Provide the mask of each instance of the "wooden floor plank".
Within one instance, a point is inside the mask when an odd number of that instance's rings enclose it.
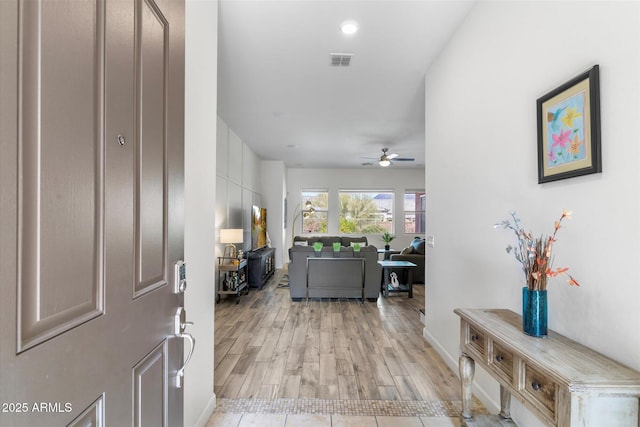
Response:
[[[346,400],[350,400],[357,399],[358,395],[358,386],[356,377],[354,372],[354,375],[342,375],[338,376],[338,384],[340,399]]]
[[[224,338],[219,343],[215,345],[214,352],[214,368],[217,368],[220,362],[227,354],[234,344],[236,340],[231,338]]]
[[[263,384],[280,385],[285,375],[285,369],[288,353],[281,352],[275,355],[272,361],[270,361],[267,372],[263,380]]]
[[[335,354],[334,343],[334,335],[332,331],[326,331],[320,330],[320,337],[319,352],[322,356],[322,354]]]
[[[320,354],[320,362],[319,385],[333,386],[337,385],[337,377],[336,358],[335,354],[328,353],[330,354]]]
[[[291,347],[291,348],[288,354],[287,359],[285,366],[285,373],[291,375],[301,375],[303,366],[304,358],[304,353],[305,349],[303,345],[298,347]]]
[[[301,378],[299,394],[299,398],[316,398],[319,393],[319,370],[320,372],[319,362],[317,363],[303,363],[302,374]]]
[[[218,366],[214,371],[214,385],[221,386],[225,383],[241,356],[240,354],[229,354],[223,358]]]
[[[278,398],[290,398],[295,399],[299,397],[299,392],[301,380],[301,375],[294,375],[284,374],[278,392]]]
[[[421,400],[421,396],[410,376],[406,375],[407,376],[395,376],[393,377],[397,390],[400,395],[402,400]]]
[[[255,362],[247,371],[245,380],[238,393],[238,398],[259,398],[263,379],[267,371],[268,366],[268,362]]]
[[[372,368],[372,375],[378,386],[395,386],[395,384],[386,363],[384,358],[378,354],[369,354],[368,359],[369,363]]]

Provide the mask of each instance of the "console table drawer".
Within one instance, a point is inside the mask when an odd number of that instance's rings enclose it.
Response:
[[[496,370],[498,375],[505,379],[509,384],[513,385],[514,361],[514,357],[512,352],[502,347],[499,343],[493,342],[493,351],[491,356],[490,365]]]
[[[556,401],[557,385],[550,379],[546,375],[526,363],[524,366],[524,376],[523,393],[529,398],[536,402],[543,407],[542,409],[551,420],[555,420],[556,406]]]
[[[484,333],[479,330],[471,325],[467,323],[466,326],[466,335],[465,340],[466,344],[480,356],[484,359],[486,354],[485,345],[485,337]]]

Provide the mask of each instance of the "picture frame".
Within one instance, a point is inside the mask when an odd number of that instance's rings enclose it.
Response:
[[[601,146],[599,76],[599,64],[537,99],[538,184],[590,174],[602,172]]]

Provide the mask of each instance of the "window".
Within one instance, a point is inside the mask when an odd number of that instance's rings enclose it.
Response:
[[[347,234],[353,233],[362,234],[378,234],[386,231],[393,232],[393,216],[394,196],[394,192],[370,192],[342,191],[339,193],[340,205],[340,232]]]
[[[302,221],[302,233],[312,233],[316,234],[321,233],[327,233],[328,229],[328,191],[303,191],[301,199],[302,213],[301,211]]]
[[[424,191],[407,191],[404,195],[404,232],[408,234],[420,234],[425,233],[425,219],[426,197]]]

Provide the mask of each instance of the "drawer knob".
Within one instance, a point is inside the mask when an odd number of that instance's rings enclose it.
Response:
[[[497,355],[495,359],[497,360],[495,361],[502,362],[504,360],[504,356],[501,355]]]
[[[537,391],[541,389],[542,387],[543,386],[539,383],[535,381],[533,381],[531,385],[532,388]]]
[[[475,342],[476,341],[478,341],[479,337],[477,334],[473,334],[471,337],[471,340]]]

